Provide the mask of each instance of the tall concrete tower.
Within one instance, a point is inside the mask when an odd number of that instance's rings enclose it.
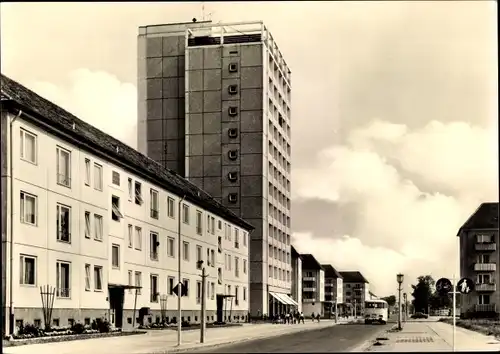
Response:
[[[139,28],[138,45],[138,150],[186,178],[209,193],[234,212],[255,226],[250,243],[250,305],[252,315],[273,313],[295,302],[288,296],[291,292],[290,204],[291,112],[291,74],[272,36],[262,22],[215,24],[209,21],[146,26]]]

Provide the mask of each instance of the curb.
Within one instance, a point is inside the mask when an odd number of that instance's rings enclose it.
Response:
[[[162,351],[156,352],[151,353],[156,354],[179,353],[188,352],[198,350],[205,350],[212,349],[223,346],[230,346],[230,345],[248,342],[256,340],[278,337],[282,335],[286,335],[315,330],[331,327],[337,325],[341,325],[333,323],[329,326],[318,328],[307,328],[287,333],[282,333],[264,334],[256,336],[250,337],[241,338],[237,339],[203,345],[197,344],[183,348],[173,348]]]
[[[388,329],[384,329],[375,333],[371,338],[356,346],[348,350],[348,352],[366,352],[374,343],[375,339],[381,335],[381,333],[387,332],[397,327],[397,323],[390,328]]]

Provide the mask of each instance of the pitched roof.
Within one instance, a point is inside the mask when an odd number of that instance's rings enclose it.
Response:
[[[313,270],[314,269],[319,269],[317,270],[323,269],[321,265],[315,258],[312,254],[300,254],[300,255],[302,262],[302,268],[307,270],[309,269]]]
[[[475,229],[499,229],[499,202],[488,202],[486,203],[482,203],[479,207],[459,229],[457,235],[458,237],[464,231]]]
[[[323,264],[321,265],[325,272],[325,278],[342,278],[342,276],[332,265],[328,264]]]
[[[369,283],[367,279],[358,271],[340,271],[340,273],[343,278],[343,282],[346,283]]]
[[[42,97],[15,81],[0,73],[1,79],[2,106],[19,109],[24,113],[23,118],[47,131],[88,151],[123,168],[136,175],[140,176],[153,184],[160,186],[180,197],[185,196],[185,199],[230,222],[249,231],[254,230],[253,226],[239,217],[204,191],[173,171],[163,166],[132,148],[73,115],[62,108]]]
[[[300,258],[300,255],[294,247],[295,246],[291,245],[291,256],[297,258],[297,257]]]

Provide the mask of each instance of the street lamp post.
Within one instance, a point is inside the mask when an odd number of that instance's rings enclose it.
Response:
[[[402,284],[404,280],[404,275],[400,273],[398,275],[397,273],[398,291],[398,330],[400,330],[402,329],[401,320],[401,311],[402,309],[401,298]]]
[[[178,247],[177,251],[178,255],[178,280],[179,288],[178,286],[177,317],[177,345],[179,346],[181,345],[182,331],[182,320],[181,322],[182,310],[181,306],[182,304],[181,298],[182,296],[182,287],[183,285],[181,281],[182,271],[181,272],[182,261],[181,257],[182,243],[181,239],[182,209],[182,203],[185,199],[185,196],[179,200],[178,207]]]
[[[407,296],[407,292],[403,293],[404,312],[404,322],[406,322],[408,317],[408,307]]]

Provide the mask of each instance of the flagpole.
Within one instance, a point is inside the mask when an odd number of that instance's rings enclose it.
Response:
[[[456,281],[455,275],[454,273],[452,282],[453,286],[453,308],[452,312],[453,318],[453,334],[452,351],[455,352],[455,346],[456,326],[456,292],[457,294]]]

